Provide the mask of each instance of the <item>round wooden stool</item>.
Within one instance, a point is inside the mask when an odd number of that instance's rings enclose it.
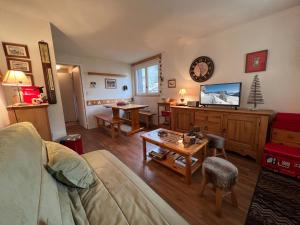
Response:
[[[213,156],[224,156],[225,159],[227,159],[227,157],[225,149],[225,138],[217,135],[211,134],[207,134],[207,137],[209,141],[209,148],[212,148],[213,150]],[[220,153],[217,152],[220,151]]]
[[[203,178],[201,186],[200,195],[203,196],[205,188],[208,183],[212,183],[213,187],[213,191],[215,191],[216,195],[216,214],[221,217],[221,209],[223,197],[228,194],[232,194],[231,195],[232,204],[236,207],[238,207],[237,199],[234,188],[237,181],[238,173],[238,169],[233,164],[226,160],[221,158],[215,157],[207,157],[204,161],[202,167]]]

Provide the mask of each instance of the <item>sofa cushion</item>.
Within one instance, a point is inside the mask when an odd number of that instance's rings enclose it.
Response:
[[[83,207],[90,225],[107,224],[129,224],[134,225],[147,224],[164,225],[168,224],[179,225],[184,225],[188,223],[178,214],[161,198],[146,184],[117,158],[107,151],[103,150],[99,151],[94,151],[83,155],[96,174],[96,185],[86,189],[78,190],[78,198],[80,198],[82,204],[77,204],[77,207]],[[76,192],[72,192],[72,196],[76,197]],[[76,212],[81,210],[77,208]]]
[[[85,160],[74,151],[64,146],[54,142],[46,142],[47,144],[48,159],[48,163],[46,167],[49,173],[55,177],[59,181],[71,187],[86,188],[90,186],[94,182],[94,178],[91,170]]]
[[[23,123],[15,124],[0,130],[0,186],[1,190],[0,195],[0,216],[1,224],[28,225],[37,224],[38,220],[38,215],[41,179],[41,164],[42,158],[41,151],[43,141],[31,123]]]

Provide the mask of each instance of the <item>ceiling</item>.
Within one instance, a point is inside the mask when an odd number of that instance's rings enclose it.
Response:
[[[53,0],[49,1],[35,0],[0,0],[0,8],[33,16],[37,16],[52,23],[53,38],[56,52],[79,56],[100,57],[130,63],[160,52],[167,46],[175,42],[183,42],[192,38],[197,38],[274,13],[300,4],[300,0]]]

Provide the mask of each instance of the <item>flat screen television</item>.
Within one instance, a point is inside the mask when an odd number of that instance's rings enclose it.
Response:
[[[241,86],[241,82],[236,82],[238,83],[225,83],[215,84],[201,85],[200,90],[200,104],[203,105],[216,105],[229,106],[236,107],[240,106]]]

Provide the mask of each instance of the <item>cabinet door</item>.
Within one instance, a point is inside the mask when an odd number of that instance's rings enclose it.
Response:
[[[195,126],[201,127],[200,128],[202,131],[206,131],[207,129],[207,120],[208,120],[206,112],[202,110],[196,110],[195,113],[194,120]]]
[[[195,111],[195,126],[201,127],[200,128],[200,129],[207,133],[211,133],[219,135],[222,135],[223,127],[222,125],[223,117],[222,113],[219,113],[207,111],[197,110],[199,111]]]
[[[208,116],[207,117],[207,130],[209,133],[213,133],[218,135],[222,135],[223,133],[223,127],[222,125],[223,117],[222,113],[208,112],[207,111]]]
[[[177,109],[176,112],[176,120],[175,122],[176,126],[176,130],[182,132],[186,132],[190,130],[193,126],[194,118],[194,112],[193,110],[185,109]]]
[[[16,117],[18,122],[31,122],[37,130],[40,135],[43,139],[48,141],[52,140],[48,117],[47,108],[27,108],[25,109],[19,109],[15,110]]]
[[[226,146],[228,150],[235,151],[243,155],[248,155],[256,159],[257,151],[257,135],[258,125],[259,119],[253,116],[241,115],[236,115],[230,114],[225,116],[226,138]]]

